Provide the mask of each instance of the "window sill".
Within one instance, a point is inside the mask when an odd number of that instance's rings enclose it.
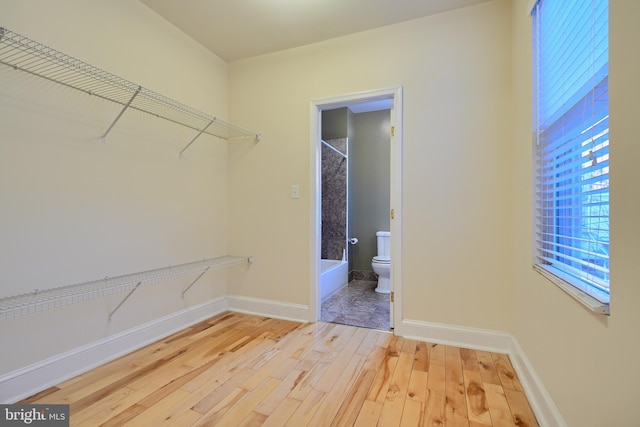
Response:
[[[535,264],[532,268],[559,287],[569,295],[575,299],[592,312],[600,314],[609,315],[609,302],[603,302],[597,299],[583,290],[580,289],[575,285],[571,283],[576,280],[571,277],[550,266]]]

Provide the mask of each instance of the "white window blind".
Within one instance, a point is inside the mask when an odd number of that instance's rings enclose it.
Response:
[[[609,137],[608,86],[608,0],[539,0],[532,11],[533,21],[536,129],[536,190],[534,195],[536,211],[536,265],[562,282],[606,305],[609,300]]]

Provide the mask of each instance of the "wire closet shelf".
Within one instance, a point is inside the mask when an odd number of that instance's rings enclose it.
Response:
[[[182,292],[182,297],[208,270],[253,261],[251,256],[223,256],[219,257],[125,275],[117,276],[44,290],[36,290],[30,293],[14,296],[0,298],[0,321],[40,312],[90,300],[118,293],[129,292],[109,315],[109,320],[113,315],[133,292],[141,287],[200,273]]]
[[[203,133],[224,139],[249,138],[260,140],[260,135],[231,124],[213,116],[181,103],[110,73],[0,26],[0,63],[13,68],[121,105],[124,108],[102,136],[104,139],[127,108],[144,112],[192,129],[198,132],[194,139],[182,150],[180,154]]]

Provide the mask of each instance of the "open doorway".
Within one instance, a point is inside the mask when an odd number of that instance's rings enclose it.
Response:
[[[370,293],[368,297],[352,292],[350,297],[361,307],[369,297],[380,300],[386,299],[386,322],[380,324],[379,317],[373,324],[355,324],[380,329],[398,328],[396,320],[401,318],[401,209],[402,97],[401,87],[397,87],[313,101],[311,115],[312,144],[311,165],[312,181],[311,237],[311,303],[313,321],[321,319],[323,299],[326,303],[328,293],[336,293],[336,289],[326,290],[326,274],[327,260],[322,260],[328,251],[334,252],[327,256],[335,261],[330,275],[344,275],[345,264],[349,265],[350,280],[346,279],[347,284],[356,280],[358,285],[383,290],[369,277],[361,277],[362,273],[373,273],[371,266],[372,255],[376,255],[376,231],[391,232],[390,247],[391,266],[386,292]],[[381,173],[386,175],[387,197],[376,201],[382,204],[382,219],[378,218],[374,231],[362,231],[352,225],[353,219],[343,226],[337,226],[337,243],[323,244],[322,155],[325,150],[325,161],[328,155],[334,158],[330,168],[333,177],[339,180],[342,175],[351,175],[346,172],[341,172],[339,168],[346,168],[348,156],[348,134],[344,140],[336,138],[329,141],[323,140],[323,113],[339,112],[344,109],[356,114],[363,114],[360,118],[388,117],[379,124],[388,132],[386,162]],[[353,244],[354,239],[364,242],[359,248],[357,242]],[[353,193],[347,199],[353,204]],[[355,236],[358,232],[366,235]],[[378,278],[374,273],[373,280]],[[343,268],[338,268],[341,263]]]
[[[389,251],[390,229],[390,113],[393,101],[389,99],[322,111],[321,184],[321,245],[320,282],[321,308],[320,321],[385,330],[390,330],[390,255]]]

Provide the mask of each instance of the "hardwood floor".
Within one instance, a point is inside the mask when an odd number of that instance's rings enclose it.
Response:
[[[384,331],[327,323],[304,324],[237,313],[228,312],[219,315],[29,398],[20,403],[70,404],[71,426],[279,426],[446,426],[450,427],[513,426],[538,426],[515,373],[506,355],[433,344],[400,338]]]

